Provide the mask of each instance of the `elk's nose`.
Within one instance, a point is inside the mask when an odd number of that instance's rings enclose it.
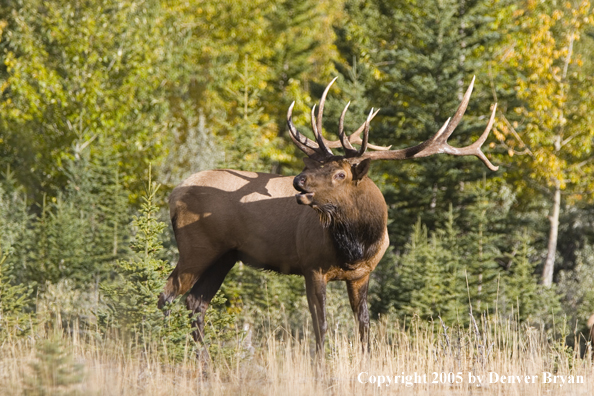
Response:
[[[304,175],[299,175],[295,177],[293,183],[295,189],[299,191],[303,191],[306,180],[306,176]]]

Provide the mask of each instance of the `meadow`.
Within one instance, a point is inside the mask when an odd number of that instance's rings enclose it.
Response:
[[[388,394],[411,395],[590,395],[594,390],[591,343],[587,342],[584,350],[568,348],[563,340],[555,339],[541,329],[522,325],[516,320],[484,315],[467,327],[449,327],[439,320],[428,322],[415,318],[405,324],[397,321],[381,320],[373,325],[369,352],[364,352],[353,335],[354,323],[333,323],[333,330],[329,333],[324,358],[316,357],[309,328],[304,328],[301,338],[283,326],[271,327],[266,333],[246,335],[245,331],[237,332],[237,337],[218,346],[226,352],[208,356],[202,347],[198,358],[188,344],[183,359],[176,361],[169,358],[163,344],[156,342],[139,344],[114,334],[101,335],[92,329],[64,328],[56,322],[46,324],[29,337],[8,339],[0,346],[0,386],[4,395],[170,395],[174,394],[195,395],[367,395]],[[557,328],[558,335],[571,329]]]

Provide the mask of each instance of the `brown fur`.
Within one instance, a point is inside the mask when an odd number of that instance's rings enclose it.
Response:
[[[173,190],[170,199],[170,213],[180,254],[179,262],[171,274],[159,301],[160,306],[189,291],[187,303],[189,309],[197,313],[195,339],[202,338],[204,312],[228,272],[238,260],[253,267],[273,270],[285,274],[298,274],[305,277],[308,300],[312,315],[318,348],[322,348],[326,328],[325,307],[325,290],[327,281],[346,280],[352,308],[360,323],[361,339],[365,340],[368,334],[369,318],[366,299],[369,274],[375,268],[388,246],[386,204],[380,191],[366,175],[368,164],[360,167],[346,160],[339,158],[324,165],[312,163],[296,178],[269,174],[224,170],[201,172],[193,175]],[[309,205],[298,205],[294,184],[298,178],[304,182],[299,191],[309,193],[312,199]],[[336,180],[336,172],[344,172],[344,179]]]

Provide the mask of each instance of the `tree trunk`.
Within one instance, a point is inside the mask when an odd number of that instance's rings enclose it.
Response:
[[[542,275],[542,285],[547,287],[551,286],[553,281],[554,265],[556,253],[558,235],[559,221],[559,215],[561,203],[561,191],[558,182],[554,190],[553,205],[549,218],[550,222],[550,230],[547,255]]]

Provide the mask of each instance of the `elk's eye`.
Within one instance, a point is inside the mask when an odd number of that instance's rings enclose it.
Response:
[[[346,176],[347,175],[343,172],[339,172],[335,174],[334,177],[337,180],[344,180]]]

